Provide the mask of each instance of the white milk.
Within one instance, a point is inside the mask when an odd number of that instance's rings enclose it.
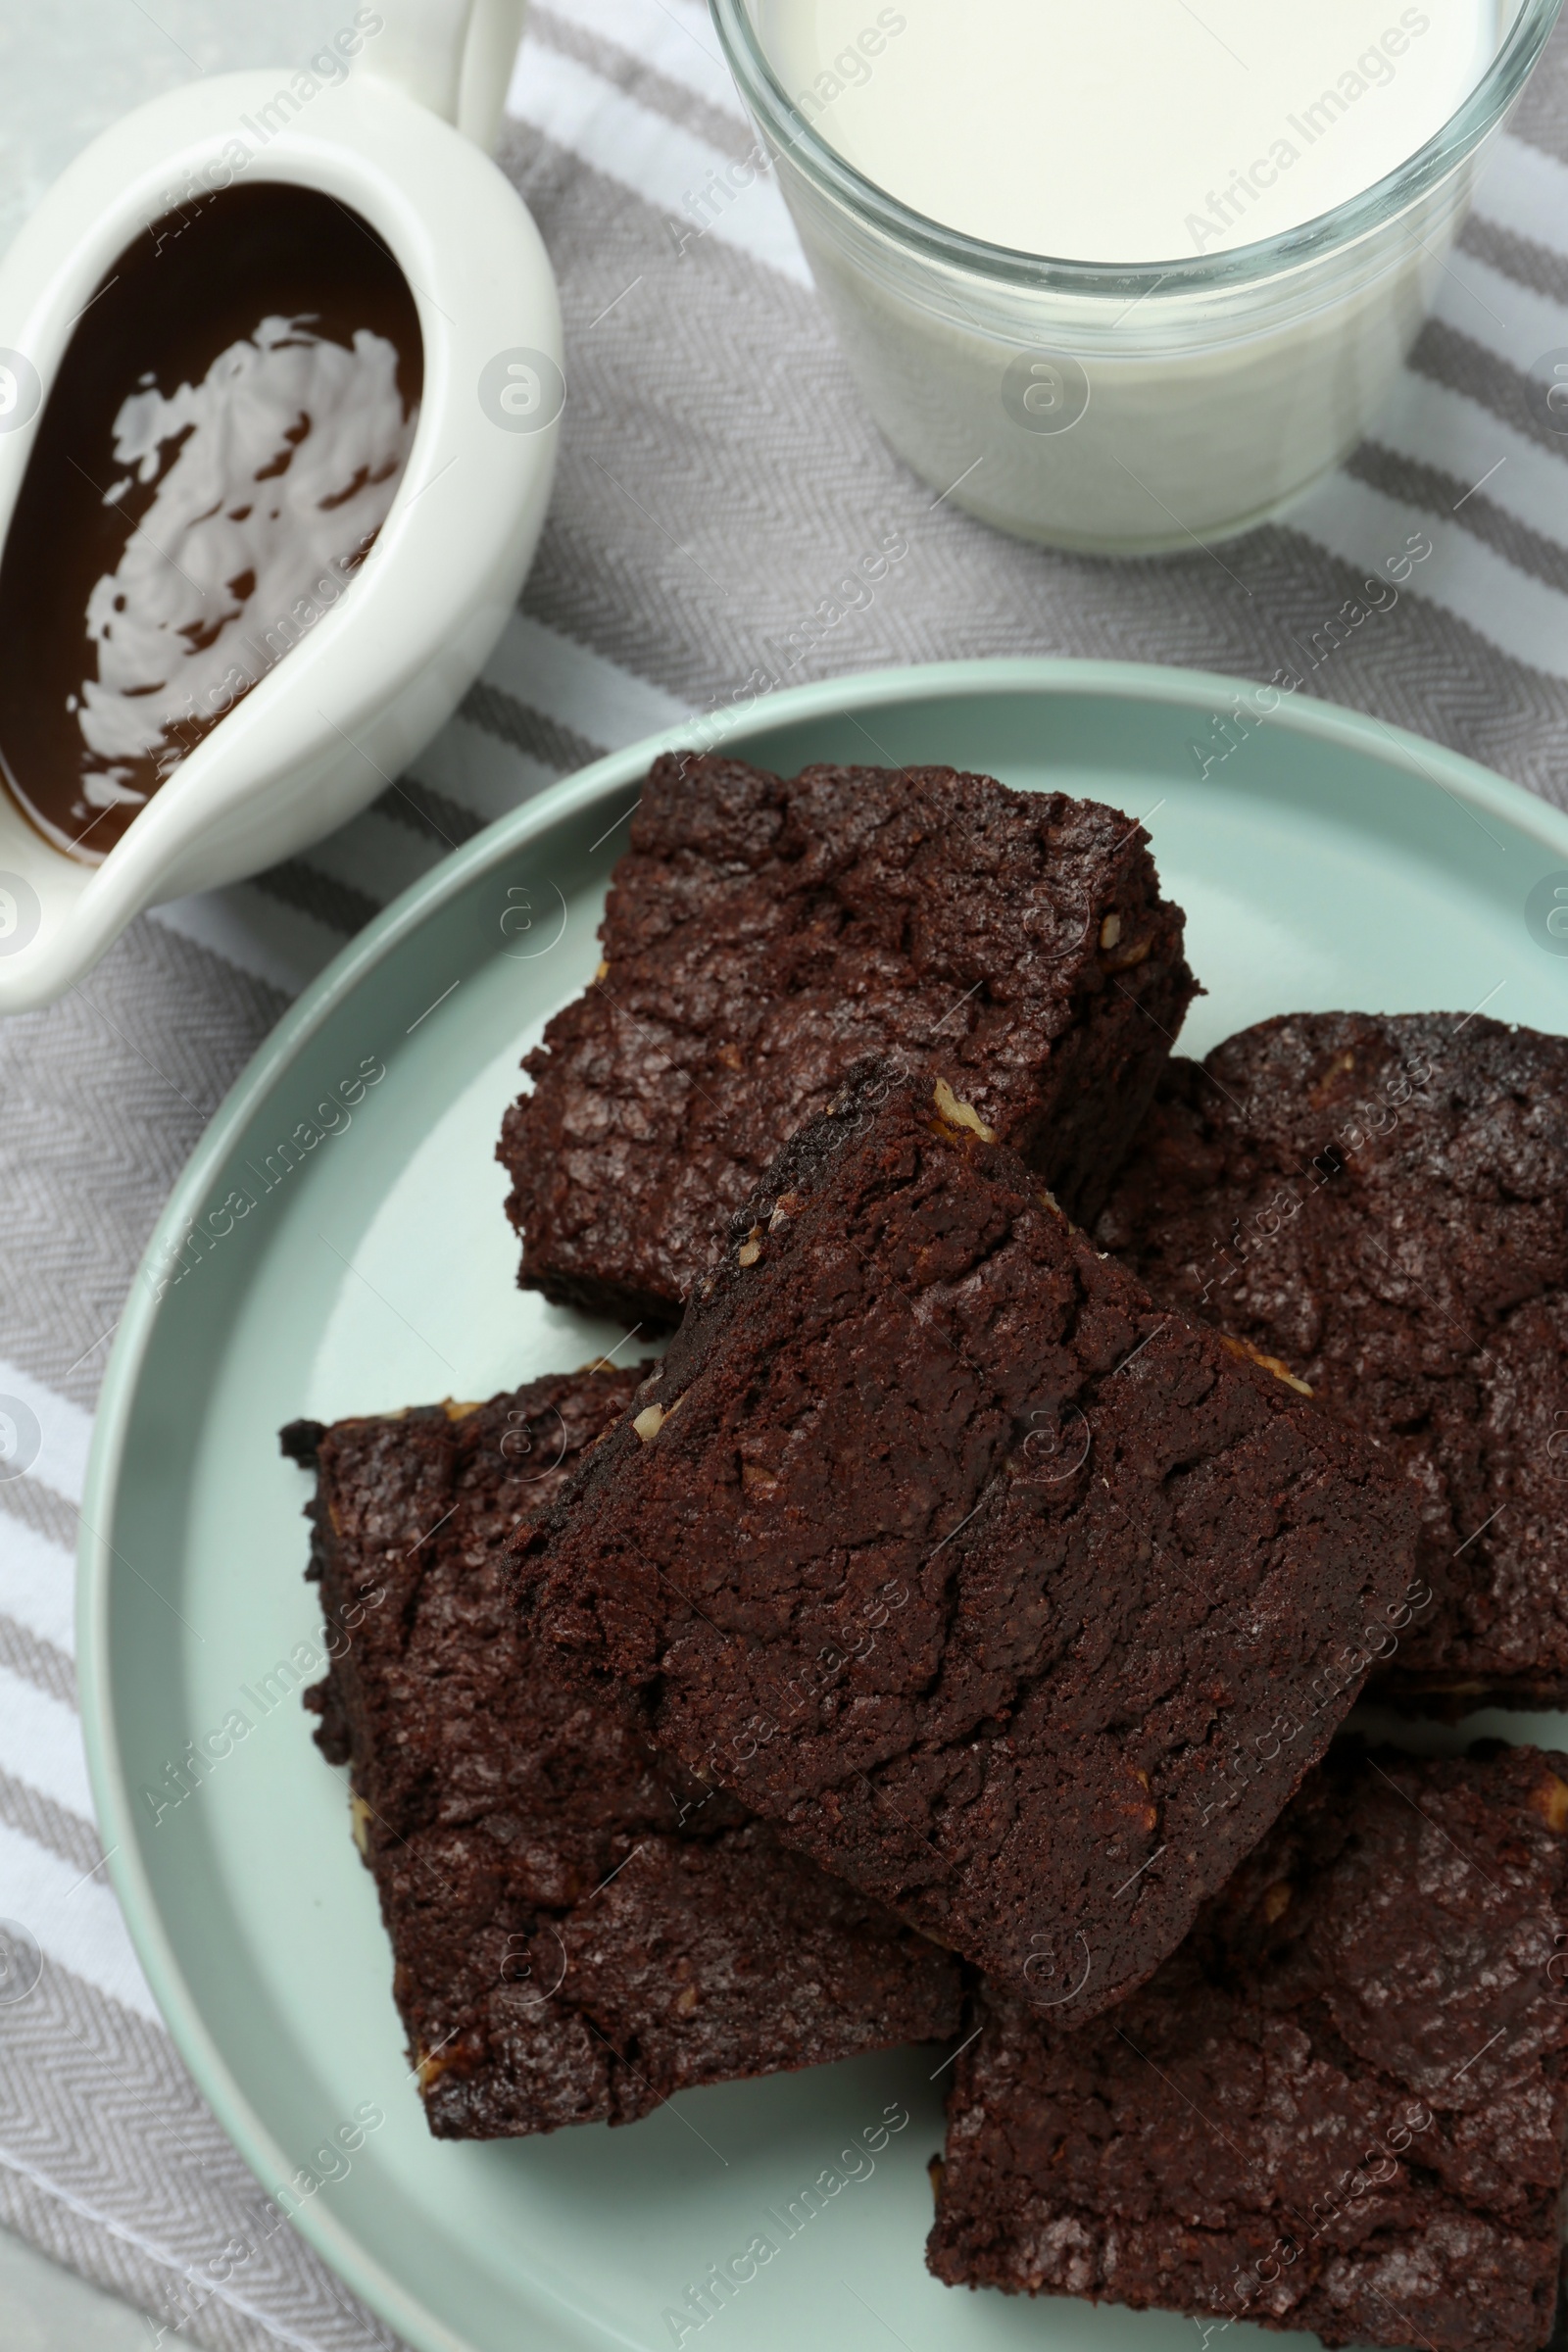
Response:
[[[1334,466],[1368,429],[1428,312],[1485,151],[1550,26],[1551,0],[713,0],[715,18],[860,390],[890,443],[937,492],[1012,533],[1074,549],[1134,555],[1208,543],[1271,515]],[[1465,130],[1421,173],[1364,197],[1446,125],[1507,42],[1510,54]],[[1299,238],[1265,260],[1243,250],[1297,230]],[[837,156],[882,196],[837,179]],[[920,219],[889,214],[888,195]]]
[[[912,0],[879,11],[866,0],[760,0],[755,23],[780,81],[826,140],[864,176],[925,218],[1021,253],[1122,264],[1218,252],[1283,231],[1326,213],[1386,175],[1445,124],[1490,66],[1497,44],[1499,0]]]

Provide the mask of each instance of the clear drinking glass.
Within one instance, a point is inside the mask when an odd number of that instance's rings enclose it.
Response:
[[[709,0],[735,81],[766,146],[858,386],[889,443],[934,488],[1004,531],[1068,549],[1137,557],[1249,530],[1312,485],[1362,437],[1426,318],[1447,252],[1465,219],[1485,154],[1532,72],[1563,0],[1517,0],[1490,67],[1446,124],[1393,172],[1334,211],[1268,239],[1214,254],[1127,266],[1057,260],[999,247],[916,215],[848,165],[792,105],[761,48],[752,0]]]

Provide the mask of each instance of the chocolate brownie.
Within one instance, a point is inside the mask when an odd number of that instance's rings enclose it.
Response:
[[[1201,1064],[1173,1061],[1097,1234],[1168,1306],[1202,1317],[1298,1370],[1328,1409],[1400,1456],[1423,1512],[1420,1572],[1439,1596],[1386,1659],[1379,1693],[1457,1714],[1491,1700],[1531,1706],[1568,1703],[1568,1040],[1463,1014],[1320,1013],[1273,1019],[1232,1038]]]
[[[647,779],[608,902],[599,975],[585,995],[554,1017],[522,1066],[535,1085],[507,1114],[499,1153],[514,1182],[508,1212],[525,1240],[520,1280],[555,1300],[653,1326],[672,1322],[695,1278],[721,1250],[723,1228],[788,1137],[830,1100],[851,1064],[874,1051],[921,1067],[934,1054],[983,1115],[1037,1167],[1073,1214],[1093,1209],[1146,1104],[1196,986],[1182,956],[1183,913],[1161,899],[1146,833],[1118,810],[1054,793],[1022,792],[946,768],[811,767],[789,781],[727,758],[662,757]]]
[[[1568,1757],[1524,1747],[1437,1761],[1338,1746],[1151,1983],[1094,2027],[1065,2035],[1015,1996],[987,1990],[969,2024],[976,2036],[957,2059],[928,2263],[943,2280],[1181,2310],[1230,2322],[1313,2330],[1325,2343],[1429,2347],[1427,2352],[1532,2352],[1550,2336],[1557,2294],[1568,2082]]]
[[[942,1941],[1042,1998],[1093,2016],[1151,1973],[1281,1807],[1353,1697],[1366,1669],[1363,1628],[1407,1619],[1417,1515],[1405,1489],[1365,1449],[1239,1347],[1153,1309],[1143,1288],[1100,1255],[945,1081],[862,1086],[794,1140],[740,1221],[722,1266],[701,1280],[672,1348],[532,1542],[550,1555],[537,1592],[544,1632],[637,1696],[654,1739],[695,1775],[731,1789],[804,1850]]]
[[[488,2137],[636,2118],[687,2085],[769,2073],[953,2033],[958,2010],[957,1970],[947,1954],[786,1847],[735,1803],[656,1757],[625,1716],[569,1691],[555,1656],[526,1640],[506,1595],[515,1541],[640,1377],[618,1370],[543,1380],[481,1406],[440,1407],[286,1432],[294,1456],[318,1463],[313,1573],[319,1575],[333,1667],[315,1694],[326,1755],[352,1764],[354,1829],[376,1881],[396,1961],[394,1985],[431,2132],[446,2137]]]

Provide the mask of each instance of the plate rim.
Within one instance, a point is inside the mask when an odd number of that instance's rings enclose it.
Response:
[[[478,875],[556,824],[640,777],[662,752],[686,748],[700,729],[709,751],[724,750],[749,734],[937,693],[970,701],[1008,695],[1097,694],[1222,711],[1260,682],[1178,666],[1039,657],[924,663],[860,672],[767,694],[715,717],[695,713],[575,771],[490,823],[410,885],[338,952],[267,1035],[220,1102],[169,1196],[133,1275],[100,1392],[79,1515],[75,1612],[80,1717],[91,1789],[109,1873],[137,1958],[171,2038],[227,2137],[262,2184],[288,2177],[290,2164],[236,2081],[190,1989],[140,1860],[130,1788],[119,1755],[108,1632],[111,1540],[127,1427],[161,1304],[142,1276],[201,1200],[243,1123],[320,1025],[373,969]],[[1390,721],[1319,698],[1292,696],[1267,717],[1285,731],[1362,753],[1443,792],[1472,811],[1491,812],[1568,861],[1568,815],[1525,787]],[[322,2203],[312,2199],[292,2218],[302,2236],[358,2296],[419,2352],[473,2352],[473,2346],[407,2289]]]

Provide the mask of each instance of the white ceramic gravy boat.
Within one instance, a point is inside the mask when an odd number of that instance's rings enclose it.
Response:
[[[49,191],[0,266],[0,544],[8,530],[40,417],[75,321],[121,256],[155,222],[236,180],[292,182],[342,200],[378,231],[414,292],[423,343],[423,396],[407,466],[376,541],[338,601],[188,753],[95,867],[53,848],[0,786],[0,1011],[38,1007],[68,989],[144,906],[251,874],[335,828],[375,797],[448,717],[486,659],[521,588],[548,504],[564,392],[559,303],[549,260],[523,203],[489,158],[521,24],[523,0],[344,0],[344,27],[311,68],[212,76],[148,103],[98,137]]]

